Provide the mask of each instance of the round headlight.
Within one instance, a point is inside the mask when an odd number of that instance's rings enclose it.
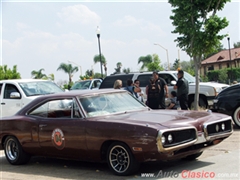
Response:
[[[215,128],[216,132],[220,131],[219,130],[219,125],[217,124]]]
[[[223,122],[221,125],[221,128],[224,132],[225,128],[225,124]]]
[[[161,142],[162,140],[162,144],[165,144],[166,140],[165,136],[162,135]]]
[[[170,133],[168,136],[168,142],[171,143],[172,143],[173,139],[172,135]]]

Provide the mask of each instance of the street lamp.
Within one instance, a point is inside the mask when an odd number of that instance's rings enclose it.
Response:
[[[103,79],[103,75],[102,64],[101,53],[100,40],[100,29],[97,25],[96,35],[97,34],[99,49],[99,54],[100,62],[101,72],[101,76]]]
[[[166,50],[167,55],[168,69],[169,71],[170,69],[169,58],[168,54],[168,50],[159,44],[158,43],[154,43],[154,45],[158,45],[159,46],[165,50]]]
[[[72,61],[68,60],[68,62],[76,65],[80,67],[80,72],[82,77],[82,67],[78,64]]]
[[[230,77],[230,83],[232,79],[232,64],[231,55],[230,42],[230,34],[228,34],[227,37],[229,49],[229,56],[230,60],[229,58],[231,68]]]

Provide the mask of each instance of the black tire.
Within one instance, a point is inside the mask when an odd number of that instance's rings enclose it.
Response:
[[[240,127],[240,107],[236,108],[236,109],[233,113],[232,118],[235,124],[239,129]]]
[[[109,146],[107,154],[107,162],[109,167],[114,174],[121,176],[129,175],[135,172],[139,169],[139,164],[135,159],[133,155],[128,146],[123,143],[119,142],[114,142]]]
[[[191,161],[196,159],[200,156],[201,156],[203,152],[198,152],[200,153],[193,154],[188,156],[182,159],[187,160]]]
[[[5,141],[4,144],[4,150],[6,158],[10,164],[14,165],[18,165],[27,163],[30,159],[30,155],[29,155],[23,151],[22,147],[18,140],[14,137],[12,136],[8,136]]]
[[[207,104],[205,100],[203,98],[199,97],[199,107],[203,109],[206,109],[207,108]],[[189,104],[189,109],[194,109],[194,97],[192,97],[189,101],[188,106]]]

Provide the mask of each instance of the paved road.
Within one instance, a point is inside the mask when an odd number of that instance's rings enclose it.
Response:
[[[240,179],[240,129],[235,128],[233,135],[220,144],[206,150],[204,152],[197,161],[190,162],[181,160],[177,161],[157,163],[146,163],[142,165],[138,173],[134,175],[125,177],[120,177],[112,175],[107,166],[107,164],[72,161],[36,157],[31,159],[31,160],[28,164],[19,166],[11,166],[6,160],[2,151],[0,151],[0,180],[23,180],[27,179],[42,180],[52,180],[73,179],[71,180],[86,179],[92,180],[97,179],[112,179],[116,180],[125,179],[187,179],[217,179],[231,180]],[[214,176],[213,178],[209,177],[210,178],[197,178],[198,172],[200,177],[203,175],[208,176]],[[151,178],[145,178],[140,176],[147,175],[143,173],[151,173],[147,176],[156,176]]]

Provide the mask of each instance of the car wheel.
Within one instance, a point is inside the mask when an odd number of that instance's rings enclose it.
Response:
[[[240,127],[240,107],[238,107],[234,112],[232,117],[235,124],[239,129]]]
[[[206,109],[207,107],[207,105],[204,99],[200,97],[199,100],[199,107],[203,109]],[[191,98],[189,102],[189,109],[194,109],[194,98]]]
[[[116,143],[112,143],[108,149],[107,158],[108,165],[112,172],[113,170],[114,174],[122,176],[131,174],[138,170],[139,166],[139,164],[135,159],[127,145],[123,144],[125,143],[118,142],[114,142]]]
[[[198,152],[200,153],[193,154],[188,156],[182,159],[187,160],[191,160],[189,161],[197,159],[198,157],[202,155],[203,152]]]
[[[19,142],[15,137],[10,136],[6,138],[4,145],[4,150],[6,158],[10,164],[16,165],[23,164],[27,163],[30,159],[30,155],[29,155],[23,151],[22,147]]]

